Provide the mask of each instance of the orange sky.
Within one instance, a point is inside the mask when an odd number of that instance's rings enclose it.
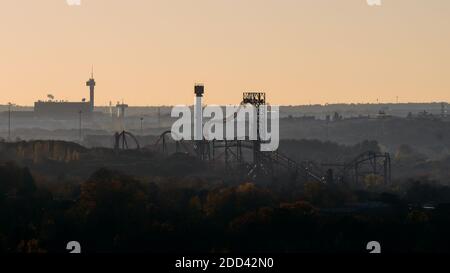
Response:
[[[382,7],[369,7],[364,0],[82,0],[81,7],[69,7],[64,0],[0,0],[0,104],[11,102],[27,106],[51,93],[58,99],[77,100],[88,96],[88,89],[83,85],[89,76],[91,64],[95,65],[95,77],[97,81],[96,104],[103,105],[121,100],[133,105],[193,104],[193,83],[202,82],[206,85],[206,104],[237,104],[243,91],[266,91],[271,104],[293,104],[359,102],[394,102],[397,95],[400,102],[435,101],[450,101],[450,0],[383,0]]]

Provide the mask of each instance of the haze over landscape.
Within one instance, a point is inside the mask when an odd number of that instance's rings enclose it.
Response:
[[[329,254],[398,253],[406,260],[394,258],[403,267],[419,260],[415,254],[450,253],[450,76],[450,2],[446,0],[69,0],[0,0],[0,255],[14,253],[125,253],[144,258],[146,269],[161,266],[170,272],[199,272],[198,259],[212,271],[227,272],[216,259],[223,256],[227,268],[276,272],[291,259],[295,268],[304,267],[306,260],[315,267],[326,264],[336,267]],[[346,271],[364,256],[346,260],[336,255]],[[19,260],[12,265],[29,264],[34,271],[38,263]],[[105,265],[125,260],[103,256]],[[310,254],[327,254],[316,262]],[[381,265],[378,259],[363,265]],[[136,262],[126,262],[126,272]],[[189,266],[190,254],[198,257]],[[172,107],[184,104],[190,107]]]
[[[263,91],[268,93],[270,103],[287,105],[316,103],[391,102],[409,102],[450,101],[450,78],[445,74],[450,68],[450,16],[450,2],[445,0],[424,1],[418,0],[385,0],[381,7],[370,7],[364,0],[331,1],[325,0],[304,1],[292,0],[168,0],[83,0],[81,6],[68,6],[64,0],[2,0],[0,12],[0,24],[2,60],[0,64],[0,104],[11,102],[22,105],[32,105],[34,101],[45,98],[47,94],[54,94],[57,99],[80,101],[86,95],[84,83],[89,74],[91,65],[95,65],[95,77],[98,83],[97,105],[106,105],[111,101],[125,100],[129,105],[159,105],[192,104],[192,86],[194,82],[203,82],[207,87],[206,104],[239,104],[242,91]]]

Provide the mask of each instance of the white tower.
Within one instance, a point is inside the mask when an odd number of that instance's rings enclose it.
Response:
[[[204,86],[199,84],[196,84],[194,89],[196,96],[196,98],[194,108],[194,117],[195,115],[194,122],[194,140],[203,140],[203,127],[202,114],[203,116],[202,109],[202,99],[204,92]]]

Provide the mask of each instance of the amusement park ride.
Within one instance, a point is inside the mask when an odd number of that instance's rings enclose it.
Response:
[[[239,173],[244,176],[255,180],[273,178],[277,170],[282,170],[289,172],[295,179],[303,181],[316,181],[321,183],[346,182],[359,185],[367,175],[371,174],[381,178],[383,183],[388,184],[391,178],[391,161],[388,153],[365,152],[349,162],[340,164],[325,164],[319,165],[311,163],[296,162],[278,151],[266,152],[260,150],[261,144],[259,121],[259,107],[266,105],[266,94],[258,92],[245,92],[240,106],[251,104],[257,109],[257,140],[207,140],[203,139],[190,141],[184,140],[174,141],[170,136],[173,132],[169,130],[162,133],[153,145],[146,147],[165,156],[181,153],[188,154],[208,163],[213,168],[219,165],[224,166],[226,173]],[[127,150],[132,147],[138,150],[141,148],[136,137],[129,132],[124,131],[115,134],[115,142],[114,147],[116,151]],[[197,99],[196,107],[200,105],[204,90],[203,85],[195,85],[195,92]],[[223,123],[234,122],[236,114],[234,116],[224,118]],[[196,115],[195,120],[200,118]],[[202,122],[201,119],[195,122]]]

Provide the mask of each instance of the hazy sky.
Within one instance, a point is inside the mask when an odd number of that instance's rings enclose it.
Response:
[[[0,104],[11,102],[29,105],[51,93],[58,99],[79,100],[88,96],[88,89],[84,86],[93,63],[97,82],[96,105],[103,105],[123,99],[131,105],[190,104],[193,100],[193,84],[200,81],[206,85],[206,104],[238,104],[244,91],[265,91],[271,104],[296,104],[354,102],[395,102],[398,95],[400,101],[450,101],[450,0],[383,0],[382,7],[369,7],[365,0],[83,0],[80,7],[69,7],[64,0],[0,0]]]

